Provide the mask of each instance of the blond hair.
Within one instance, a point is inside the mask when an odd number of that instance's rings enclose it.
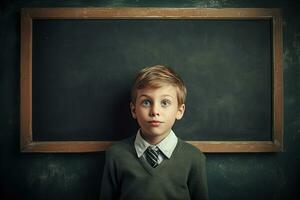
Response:
[[[183,104],[184,104],[186,97],[187,91],[183,81],[171,68],[165,66],[159,65],[154,65],[156,66],[147,67],[141,70],[137,75],[131,90],[131,100],[134,105],[135,103],[138,89],[143,89],[149,87],[154,88],[158,88],[166,84],[172,85],[176,87],[177,89],[177,96],[178,104],[179,106]]]

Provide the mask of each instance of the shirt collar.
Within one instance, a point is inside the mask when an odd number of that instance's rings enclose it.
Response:
[[[168,158],[170,158],[177,144],[178,140],[178,139],[174,132],[171,129],[171,131],[166,138],[163,139],[160,143],[156,145],[164,155]],[[143,139],[140,133],[140,130],[139,130],[136,136],[134,144],[135,148],[138,158],[139,158],[143,155],[145,150],[150,146],[155,146],[148,143],[148,142]]]

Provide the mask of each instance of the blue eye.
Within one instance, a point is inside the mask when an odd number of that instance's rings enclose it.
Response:
[[[151,101],[147,99],[145,100],[143,100],[142,103],[143,106],[148,107],[151,105]]]
[[[167,99],[165,99],[161,101],[161,106],[163,107],[167,107],[171,105],[171,101]]]

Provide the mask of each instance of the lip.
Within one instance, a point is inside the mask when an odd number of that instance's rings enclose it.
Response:
[[[149,124],[154,127],[157,127],[163,122],[155,120],[150,120],[152,121],[148,121]]]

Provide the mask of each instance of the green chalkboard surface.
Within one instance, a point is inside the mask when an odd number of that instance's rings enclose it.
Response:
[[[136,73],[143,67],[159,64],[171,67],[182,77],[188,88],[185,117],[173,127],[177,135],[186,140],[239,140],[272,140],[272,21],[268,19],[250,20],[147,19],[34,19],[32,33],[32,129],[34,141],[104,140],[118,140],[136,133],[137,127],[136,122],[131,118],[129,108],[130,96],[130,88]]]

